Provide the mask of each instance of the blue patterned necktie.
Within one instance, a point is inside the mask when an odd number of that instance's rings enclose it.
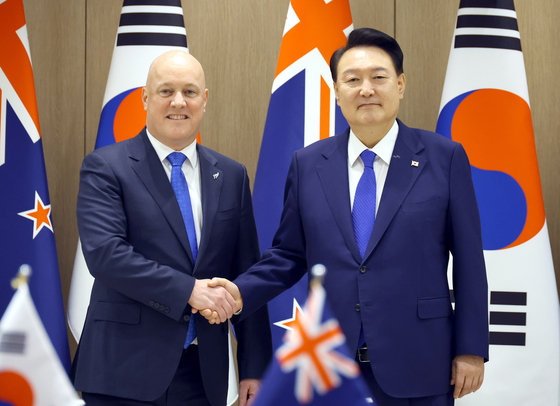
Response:
[[[376,183],[375,174],[373,168],[373,164],[376,154],[369,150],[364,150],[360,155],[364,164],[364,171],[358,183],[354,199],[352,216],[356,241],[362,258],[363,258],[372,232],[375,220],[376,202]]]
[[[362,258],[363,258],[372,232],[375,220],[376,200],[376,182],[373,164],[376,154],[369,150],[364,150],[360,155],[364,164],[364,171],[359,181],[355,194],[352,215],[356,241]],[[362,324],[360,332],[358,348],[365,344],[365,336]]]
[[[183,172],[181,168],[186,158],[185,154],[178,152],[173,152],[167,156],[167,160],[171,163],[172,167],[171,176],[171,184],[175,194],[183,219],[186,229],[193,258],[195,262],[198,254],[196,232],[190,196],[187,183]],[[189,326],[184,348],[191,344],[196,337],[196,314],[191,314]]]

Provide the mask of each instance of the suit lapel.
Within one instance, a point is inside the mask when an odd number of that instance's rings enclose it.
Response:
[[[169,180],[156,153],[149,140],[144,129],[136,138],[132,140],[129,146],[129,158],[131,162],[132,168],[161,209],[171,228],[181,243],[191,262],[191,267],[194,262],[181,212]]]
[[[405,126],[402,122],[398,121],[399,127],[399,132],[394,149],[383,191],[373,230],[364,257],[364,259],[370,255],[379,242],[394,217],[400,208],[404,200],[426,165],[427,161],[423,155],[418,155],[425,148],[412,129]],[[413,164],[413,161],[419,165]]]
[[[203,257],[210,244],[211,225],[213,224],[218,207],[223,183],[224,175],[217,167],[218,160],[207,151],[203,146],[197,145],[199,159],[201,178],[202,210],[203,212],[203,225],[200,240],[198,256]]]
[[[317,170],[322,186],[324,193],[336,223],[344,239],[349,250],[358,263],[362,261],[355,238],[353,227],[349,194],[348,167],[348,145],[349,129],[341,135],[336,136],[338,142],[330,144],[323,152],[324,163],[318,165]]]

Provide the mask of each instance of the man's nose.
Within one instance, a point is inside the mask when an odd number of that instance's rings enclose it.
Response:
[[[177,107],[183,107],[185,104],[185,100],[182,93],[177,91],[173,97],[172,104],[173,105]]]
[[[366,96],[367,97],[372,96],[375,92],[374,87],[372,81],[368,80],[364,80],[361,87],[360,92],[362,96]]]

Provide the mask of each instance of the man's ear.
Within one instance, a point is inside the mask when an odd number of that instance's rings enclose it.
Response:
[[[148,94],[146,86],[145,85],[142,89],[142,100],[143,106],[145,111],[147,111],[147,104]]]
[[[397,86],[398,84],[398,90],[400,97],[400,99],[403,99],[405,90],[406,82],[406,78],[403,72],[400,76],[399,75]]]
[[[204,106],[203,110],[205,113],[205,110],[207,103],[209,95],[209,92],[207,88],[204,91]]]
[[[338,106],[340,106],[339,102],[338,91],[338,87],[336,82],[333,82],[333,88],[334,90],[337,103]]]

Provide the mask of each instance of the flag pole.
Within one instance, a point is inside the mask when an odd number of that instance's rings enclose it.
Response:
[[[32,268],[28,264],[25,264],[21,265],[15,278],[11,280],[11,285],[14,290],[17,290],[20,286],[22,284],[28,284],[29,279],[32,274]]]
[[[311,288],[314,288],[318,286],[322,286],[326,275],[327,271],[326,267],[322,264],[317,264],[312,267],[310,271],[310,275],[312,278],[310,285]]]

